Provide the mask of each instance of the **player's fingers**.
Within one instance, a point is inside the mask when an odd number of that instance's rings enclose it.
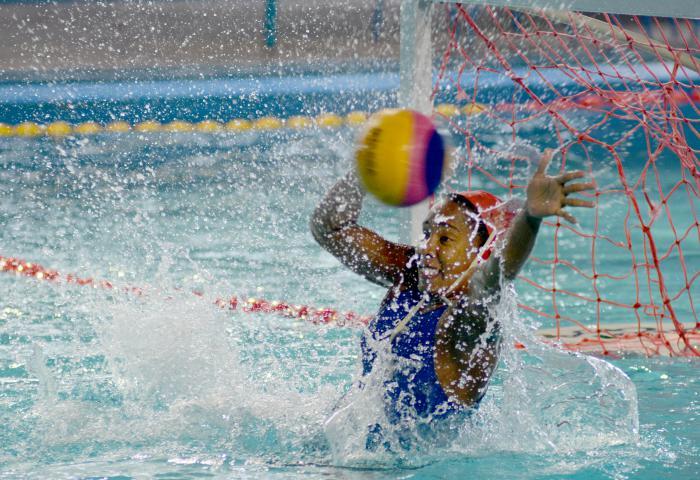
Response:
[[[560,210],[557,210],[556,215],[563,218],[569,222],[573,224],[576,224],[577,222],[576,218],[568,212],[562,209],[558,209]]]
[[[536,174],[540,174],[544,175],[552,159],[554,150],[550,149],[545,149],[545,150],[539,162]]]
[[[556,177],[559,182],[563,184],[568,182],[574,179],[582,178],[586,176],[586,172],[582,171],[574,171],[570,172],[567,172],[557,177]]]
[[[565,198],[562,203],[567,206],[583,207],[588,208],[593,208],[594,206],[594,202],[575,198]]]
[[[587,183],[577,183],[565,185],[563,189],[564,194],[568,194],[578,192],[589,190],[594,190],[596,185],[592,182]]]

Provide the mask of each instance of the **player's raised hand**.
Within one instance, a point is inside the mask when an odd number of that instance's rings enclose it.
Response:
[[[564,207],[581,207],[592,208],[595,204],[591,201],[568,197],[570,194],[595,189],[595,184],[591,182],[585,183],[569,183],[573,180],[585,177],[585,171],[578,171],[566,172],[555,177],[546,175],[546,171],[552,159],[553,150],[547,149],[544,153],[540,161],[536,172],[527,186],[527,197],[526,208],[529,215],[540,218],[555,215],[563,218],[572,223],[577,223],[576,218],[567,211]]]

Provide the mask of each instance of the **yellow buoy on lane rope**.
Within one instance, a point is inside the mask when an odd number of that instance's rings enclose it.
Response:
[[[145,133],[149,133],[158,132],[162,130],[162,126],[159,122],[152,120],[146,120],[135,125],[134,129],[138,132]]]
[[[233,119],[229,121],[225,124],[226,130],[235,132],[240,131],[246,131],[251,129],[252,125],[250,121],[243,119]]]
[[[130,124],[124,121],[114,121],[109,123],[105,126],[105,130],[109,132],[118,133],[123,133],[130,132],[131,128]]]
[[[71,125],[64,121],[56,121],[51,123],[46,126],[46,133],[51,136],[57,137],[64,136],[71,134],[73,129]]]
[[[272,117],[268,116],[269,117],[263,117],[253,121],[253,128],[261,130],[272,130],[281,128],[283,125],[283,121],[276,117]]]
[[[324,128],[335,128],[339,127],[343,125],[343,119],[338,115],[330,113],[325,113],[317,116],[316,119],[316,123],[319,127]]]
[[[286,122],[287,127],[294,129],[303,129],[312,127],[314,123],[313,119],[307,116],[297,115],[299,116],[294,116],[289,118]]]
[[[349,113],[345,117],[345,122],[349,125],[361,125],[365,123],[368,117],[367,113],[362,111],[354,111]]]
[[[15,131],[17,135],[25,137],[33,137],[43,134],[44,130],[41,126],[34,122],[28,121],[19,124],[15,127]]]
[[[193,125],[188,122],[180,120],[175,120],[169,123],[168,123],[163,126],[164,130],[170,132],[189,132],[193,130]]]
[[[73,130],[76,134],[83,135],[92,135],[98,133],[102,131],[102,127],[98,123],[91,121],[87,121],[89,122],[84,122],[75,126]]]
[[[223,125],[219,122],[214,120],[203,120],[196,124],[196,129],[201,132],[208,133],[212,133],[221,131],[223,129]]]

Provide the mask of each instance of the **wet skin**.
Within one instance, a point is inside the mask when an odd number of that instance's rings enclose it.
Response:
[[[463,208],[454,202],[447,201],[429,214],[423,224],[424,238],[415,250],[418,257],[418,288],[432,296],[425,308],[430,308],[434,302],[441,303],[446,295],[450,301],[468,298],[470,293],[480,293],[469,291],[469,281],[473,273],[464,278],[461,283],[448,294],[446,293],[477,258],[481,246],[472,226],[476,227],[475,221],[469,221]],[[497,361],[497,340],[485,348],[475,348],[475,342],[479,335],[469,335],[468,331],[483,333],[490,319],[487,309],[475,305],[467,311],[460,307],[450,309],[447,314],[442,316],[435,332],[434,368],[439,381],[446,394],[466,406],[470,406],[479,398]]]
[[[449,201],[430,213],[423,224],[424,237],[416,249],[416,253],[418,257],[418,284],[420,291],[443,296],[452,285],[476,258],[479,248],[476,237],[465,214],[460,206],[453,202]],[[453,294],[464,294],[464,290],[459,290]],[[464,283],[469,283],[466,278]]]
[[[459,205],[449,201],[433,210],[424,224],[425,238],[418,248],[388,241],[375,232],[358,224],[364,193],[354,172],[349,173],[332,187],[315,210],[310,226],[315,239],[325,248],[353,271],[378,284],[389,288],[388,298],[415,282],[421,291],[429,293],[431,298],[423,308],[434,308],[447,300],[448,310],[441,318],[436,329],[434,366],[439,381],[445,393],[466,406],[473,406],[481,397],[498,360],[498,325],[490,317],[487,306],[498,299],[501,283],[513,281],[532,251],[542,217],[557,216],[576,223],[567,207],[593,207],[593,201],[570,197],[570,194],[594,190],[594,183],[570,183],[585,176],[583,171],[564,172],[554,177],[546,174],[554,152],[547,150],[543,155],[534,175],[528,184],[526,202],[499,238],[498,256],[492,255],[452,290],[452,285],[475,259],[479,247],[471,229],[473,224]]]

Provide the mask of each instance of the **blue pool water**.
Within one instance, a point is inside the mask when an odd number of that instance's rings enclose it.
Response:
[[[316,325],[267,315],[222,311],[206,300],[236,294],[373,314],[384,292],[347,271],[313,242],[307,226],[310,213],[325,190],[347,169],[355,132],[349,129],[275,133],[108,135],[57,140],[0,138],[0,255],[21,257],[58,270],[146,288],[143,296],[42,282],[3,273],[0,287],[0,478],[195,478],[442,478],[471,476],[483,478],[697,478],[700,473],[700,384],[695,360],[630,357],[609,363],[565,353],[537,341],[527,318],[521,318],[506,301],[507,334],[528,344],[527,352],[507,349],[479,414],[469,422],[455,425],[441,441],[396,454],[373,455],[358,446],[357,419],[372,409],[371,397],[358,399],[360,409],[334,423],[324,424],[360,369],[358,329]],[[405,231],[406,215],[369,201],[362,220],[392,239]],[[530,141],[538,146],[547,142],[546,132],[532,131]],[[700,247],[688,249],[686,262],[698,262]],[[609,222],[614,224],[622,214],[611,204]],[[544,238],[537,245],[540,255],[552,248]],[[523,285],[515,285],[520,296],[536,295]],[[600,171],[598,181],[604,182],[610,172]],[[204,292],[204,299],[190,294],[193,290]],[[584,229],[592,219],[580,216]]]

